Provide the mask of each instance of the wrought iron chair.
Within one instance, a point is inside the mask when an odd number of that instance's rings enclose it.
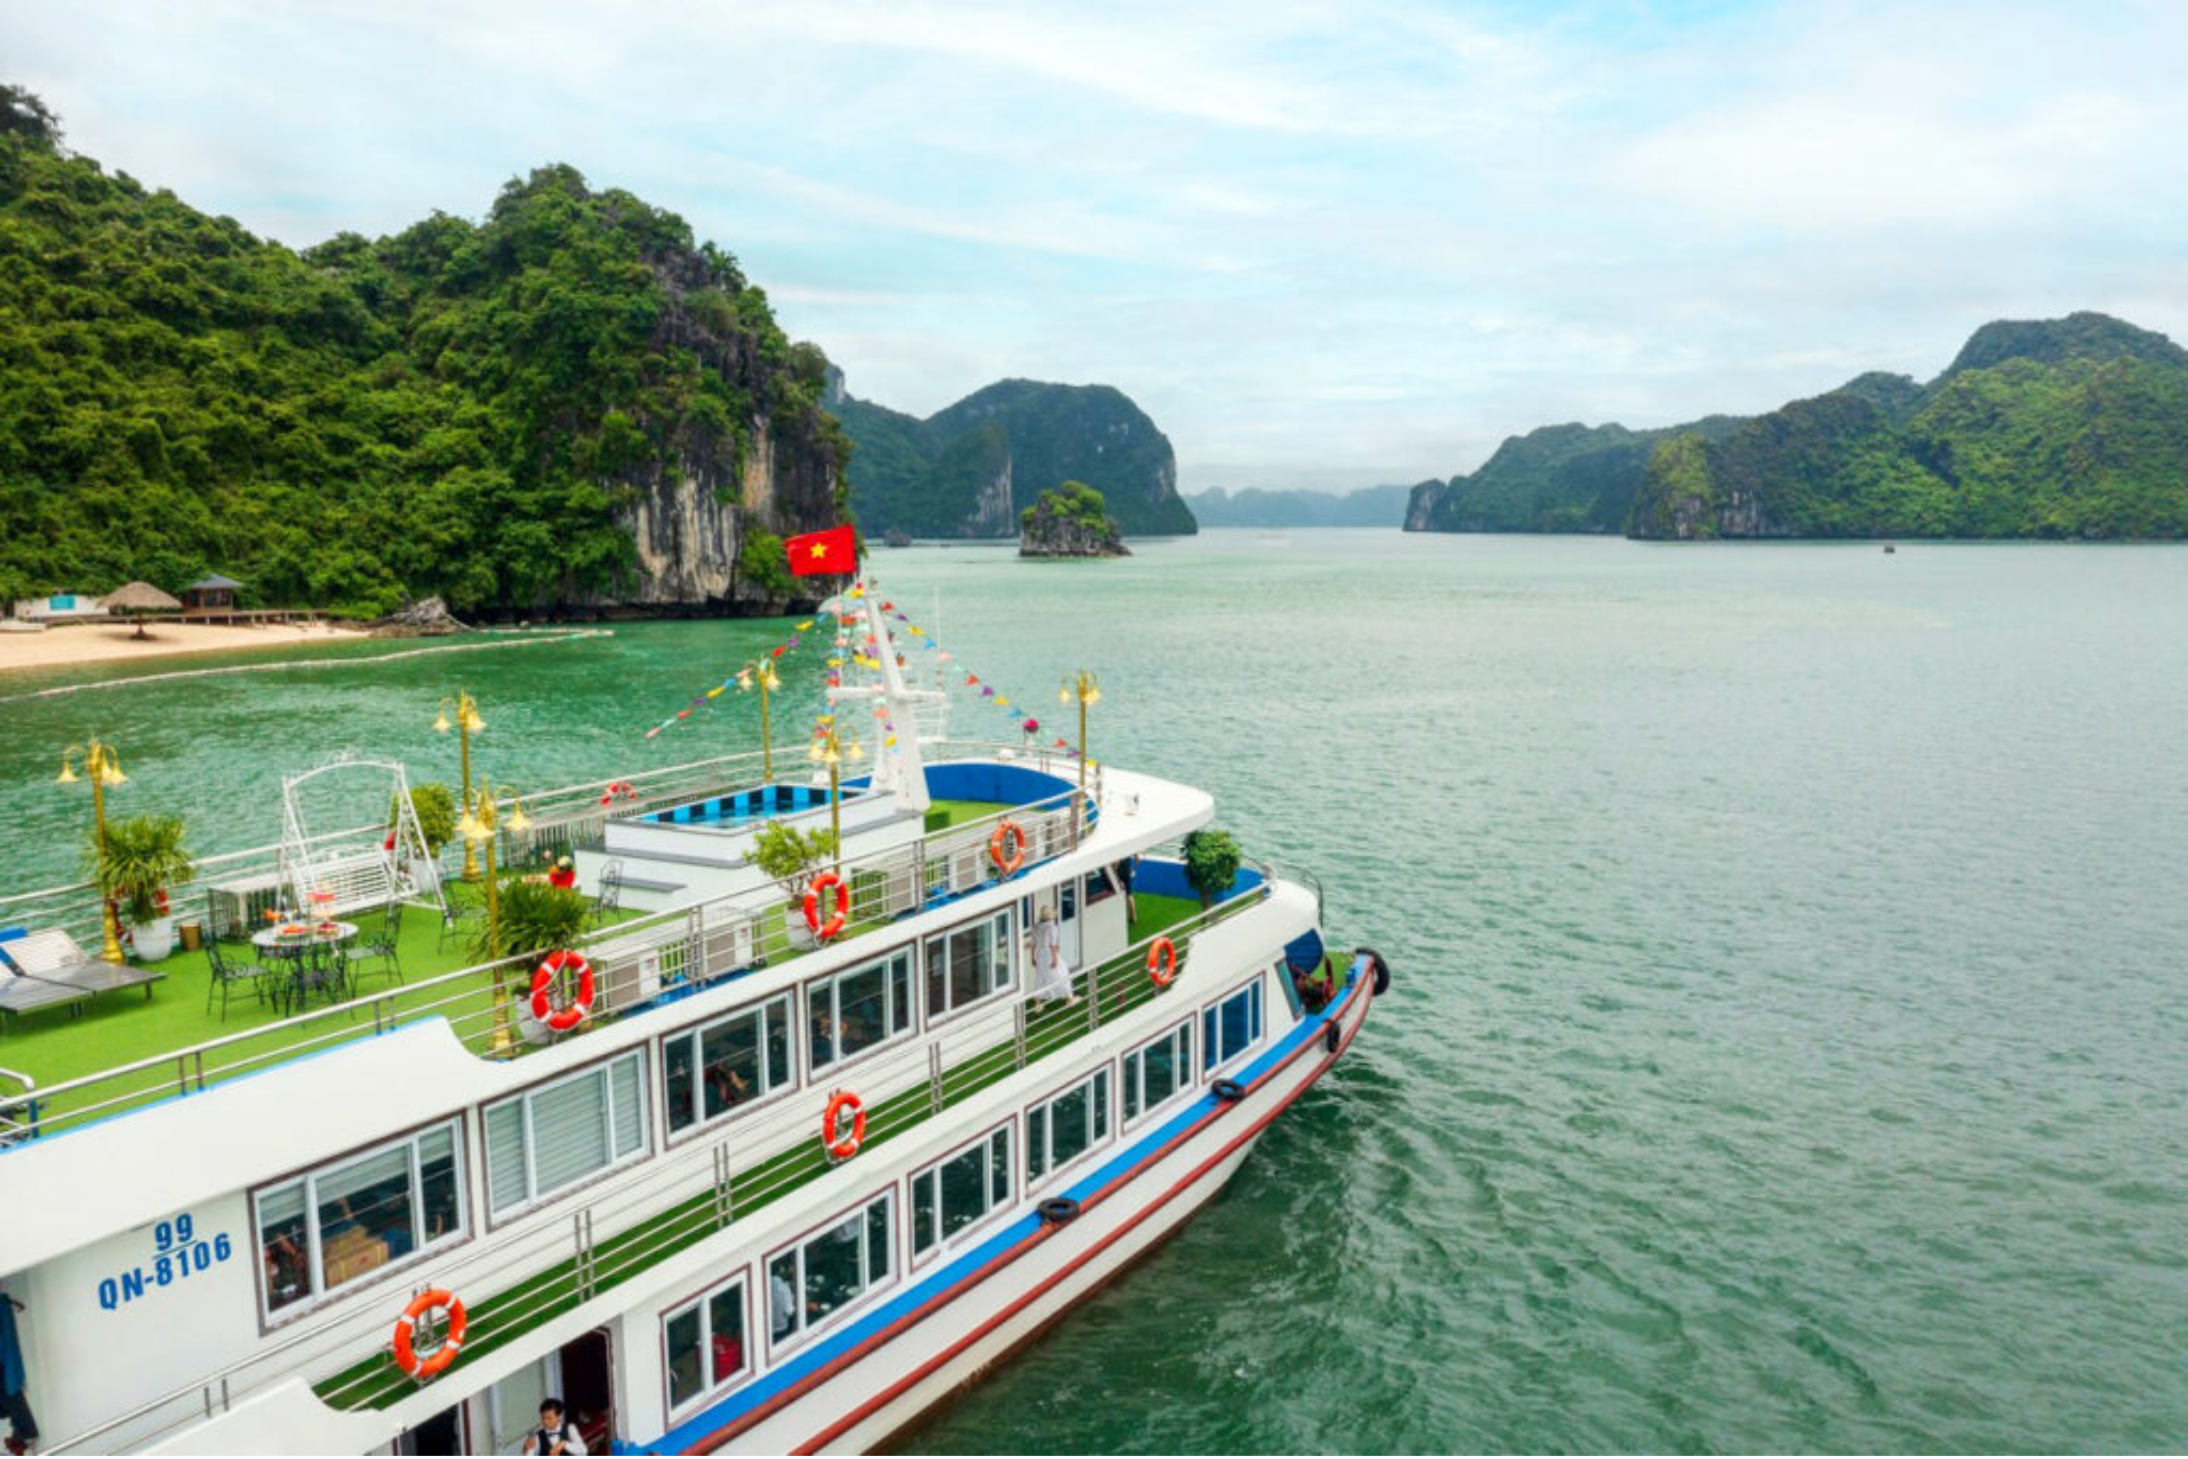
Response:
[[[405,903],[395,898],[384,907],[380,925],[374,932],[362,936],[352,956],[356,958],[373,958],[379,960],[380,966],[370,971],[377,976],[391,976],[398,984],[404,981],[399,959],[399,943]],[[360,979],[365,975],[362,969],[356,974]]]
[[[596,913],[611,913],[621,911],[621,896],[624,873],[624,864],[622,858],[612,858],[604,864],[601,871],[594,900]]]
[[[246,985],[254,997],[262,1004],[266,1001],[273,976],[266,968],[256,963],[230,960],[223,951],[219,937],[208,937],[205,946],[209,969],[207,1008],[210,1012],[216,995],[220,1006],[220,1018],[224,1023],[229,1002],[240,986]]]
[[[339,943],[316,942],[303,951],[295,968],[292,995],[298,1008],[307,1004],[314,995],[323,996],[331,1003],[343,1001],[349,993],[349,976],[348,955]]]

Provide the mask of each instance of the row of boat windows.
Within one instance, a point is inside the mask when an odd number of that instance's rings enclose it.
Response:
[[[904,1237],[910,1267],[931,1260],[1013,1203],[1014,1190],[1027,1195],[1109,1142],[1113,1132],[1115,1079],[1122,1081],[1126,1127],[1194,1088],[1195,1021],[1189,1019],[1126,1054],[1117,1069],[1103,1066],[1063,1091],[1052,1094],[950,1156],[911,1174],[902,1191],[894,1187],[870,1196],[827,1226],[772,1253],[763,1261],[767,1357],[777,1361],[899,1277],[897,1238]],[[756,1372],[761,1355],[753,1342],[747,1274],[741,1273],[666,1311],[662,1317],[666,1394],[672,1421]],[[1262,993],[1258,980],[1205,1011],[1200,1021],[1203,1072],[1212,1070],[1261,1041]],[[909,1228],[899,1231],[897,1211],[908,1194]],[[1022,1164],[1012,1157],[1023,1128]]]
[[[397,1142],[259,1190],[253,1196],[268,1316],[310,1303],[405,1259],[469,1237],[471,1224],[462,1153],[464,1123],[459,1115]],[[514,1216],[653,1147],[646,1050],[640,1047],[489,1106],[481,1113],[487,1209],[495,1220]],[[795,1084],[790,1027],[792,995],[782,995],[662,1039],[663,1104],[671,1136],[725,1116],[745,1102]],[[907,949],[807,986],[811,1067],[817,1070],[866,1047],[857,1040],[869,1017],[888,1027],[897,1007],[908,1008],[911,953]],[[928,942],[930,998],[950,1010],[1009,987],[1008,912]],[[1105,1071],[1078,1102],[1028,1116],[1026,1159],[1033,1179],[1068,1162],[1109,1135],[1112,1092]],[[1190,1085],[1189,1025],[1128,1056],[1123,1065],[1125,1120]],[[1233,1058],[1261,1037],[1262,995],[1258,981],[1203,1014],[1201,1044],[1209,1067]]]

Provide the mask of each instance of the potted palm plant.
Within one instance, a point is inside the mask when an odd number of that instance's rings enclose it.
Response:
[[[146,815],[107,822],[92,851],[93,880],[104,898],[113,903],[132,928],[133,949],[138,960],[155,963],[173,952],[174,926],[169,911],[169,890],[194,878],[196,865],[184,842],[186,827],[178,816]]]
[[[804,832],[779,820],[763,824],[756,836],[751,855],[752,862],[784,889],[789,898],[784,917],[785,934],[793,947],[806,948],[815,945],[815,937],[804,920],[803,899],[810,870],[835,855],[836,843],[834,832],[819,828]]]

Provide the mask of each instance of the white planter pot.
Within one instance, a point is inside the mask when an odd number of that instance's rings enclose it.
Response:
[[[791,947],[800,951],[809,950],[818,945],[818,939],[805,920],[802,902],[791,904],[786,913],[785,920],[786,939]]]
[[[172,916],[165,916],[137,924],[133,929],[133,945],[136,958],[141,962],[157,962],[170,956],[174,947],[174,920]]]

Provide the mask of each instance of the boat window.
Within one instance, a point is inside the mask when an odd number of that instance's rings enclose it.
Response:
[[[1192,1085],[1192,1023],[1182,1023],[1161,1037],[1127,1054],[1123,1062],[1121,1091],[1124,1121],[1127,1125]]]
[[[433,1249],[466,1236],[458,1124],[449,1121],[401,1141],[338,1162],[255,1193],[256,1219],[269,1314],[334,1291],[374,1271],[423,1250]]]
[[[1263,1030],[1262,982],[1258,979],[1203,1013],[1203,1068],[1211,1069],[1232,1059],[1259,1041]]]
[[[634,1050],[605,1064],[594,1066],[486,1108],[484,1120],[489,1208],[497,1218],[544,1199],[613,1164],[644,1152],[648,1139],[642,1051]]]
[[[1115,885],[1109,868],[1103,867],[1087,874],[1085,881],[1085,902],[1090,906],[1115,894]]]
[[[813,1068],[817,1070],[908,1032],[912,1027],[911,982],[912,951],[908,946],[884,958],[807,985],[810,1055]]]
[[[666,1119],[672,1133],[715,1119],[752,1100],[790,1084],[793,1078],[788,1045],[790,999],[782,997],[694,1029],[666,1037],[663,1044]]]
[[[1011,1129],[1006,1124],[958,1154],[916,1173],[911,1180],[912,1249],[915,1256],[923,1255],[1009,1203],[1011,1187]]]
[[[891,1272],[890,1227],[893,1217],[893,1193],[886,1193],[832,1226],[773,1257],[768,1264],[770,1335],[777,1343],[822,1326],[833,1315],[887,1280]]]
[[[1010,916],[1007,910],[982,921],[926,940],[925,950],[926,1010],[930,1018],[939,1017],[1007,989],[1012,983],[1009,928]]]
[[[1026,1141],[1029,1186],[1063,1167],[1108,1138],[1110,1127],[1110,1071],[1104,1067],[1087,1079],[1029,1111]]]
[[[746,1333],[745,1283],[742,1276],[671,1312],[663,1319],[669,1408],[672,1412],[713,1393],[750,1370]]]

